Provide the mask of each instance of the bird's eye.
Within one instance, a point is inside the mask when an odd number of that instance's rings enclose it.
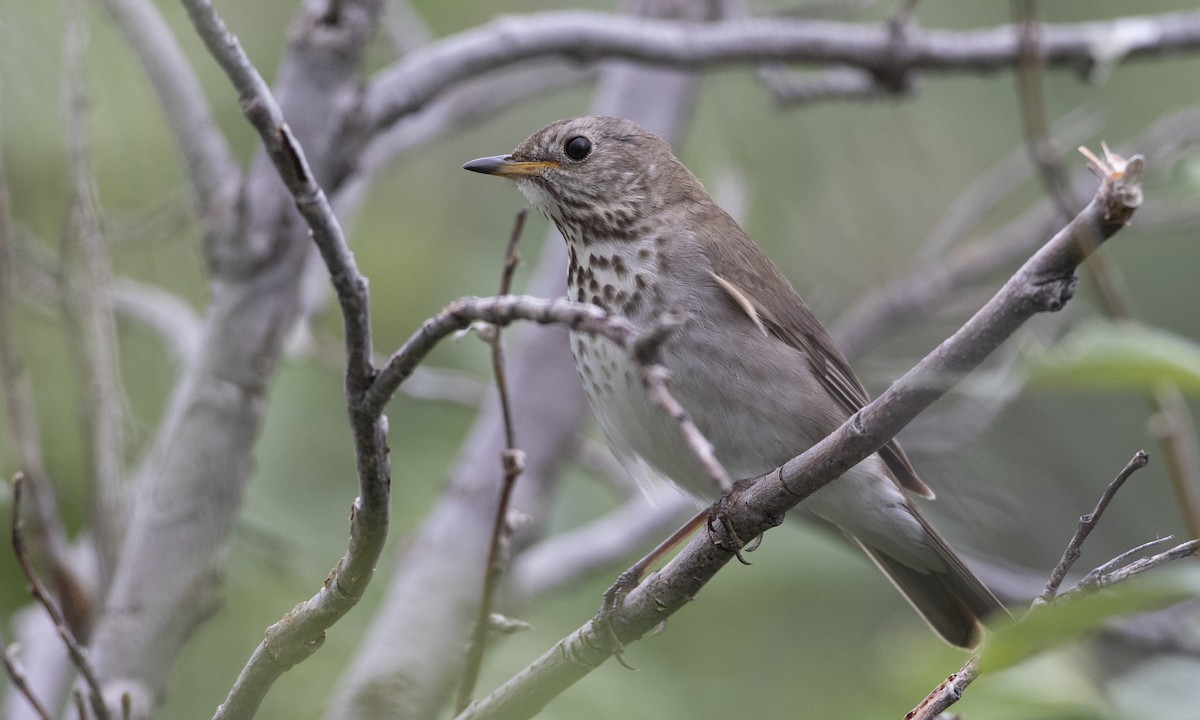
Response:
[[[564,145],[564,151],[570,159],[578,161],[585,159],[589,154],[592,148],[591,142],[586,137],[580,136],[575,136],[566,141]]]

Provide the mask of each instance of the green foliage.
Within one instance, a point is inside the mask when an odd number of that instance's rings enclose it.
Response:
[[[981,655],[981,672],[993,673],[1015,665],[1034,655],[1084,637],[1116,618],[1157,610],[1200,596],[1200,574],[1190,567],[1191,572],[1178,570],[1157,572],[1147,577],[1137,577],[1112,588],[1076,598],[1067,602],[1040,607],[1021,620],[998,630],[989,637]]]
[[[1173,384],[1189,394],[1200,394],[1200,342],[1156,327],[1135,323],[1116,324],[1093,319],[1069,331],[1057,344],[1048,350],[1027,355],[1023,366],[1029,382],[1046,387],[1083,390],[1128,390],[1153,391],[1163,383]]]

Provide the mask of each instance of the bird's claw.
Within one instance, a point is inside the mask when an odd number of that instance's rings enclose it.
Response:
[[[742,541],[729,518],[728,507],[753,482],[749,480],[736,481],[709,509],[706,525],[710,542],[717,548],[733,552],[739,561],[745,565],[753,564],[744,557],[743,552],[749,553],[757,549],[763,540],[761,534],[751,539],[749,543]],[[725,539],[717,530],[718,523],[724,531]],[[726,546],[726,537],[731,545]]]
[[[617,635],[613,622],[613,616],[623,605],[625,597],[639,584],[642,574],[631,569],[620,574],[614,584],[605,590],[601,607],[594,620],[594,624],[611,649],[614,658],[624,667],[630,670],[638,669],[623,658],[624,644]]]

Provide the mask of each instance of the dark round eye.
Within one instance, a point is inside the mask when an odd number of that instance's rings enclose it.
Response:
[[[570,159],[578,161],[585,159],[589,154],[592,148],[591,142],[586,137],[580,136],[575,136],[568,140],[564,145],[564,151]]]

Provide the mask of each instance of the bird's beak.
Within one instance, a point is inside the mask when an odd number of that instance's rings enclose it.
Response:
[[[534,176],[541,175],[544,170],[560,168],[561,164],[551,161],[516,161],[509,155],[479,158],[465,163],[462,167],[467,170],[480,173],[505,177]]]

